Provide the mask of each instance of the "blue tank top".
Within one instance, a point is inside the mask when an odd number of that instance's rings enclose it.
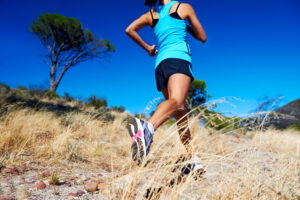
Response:
[[[187,35],[186,24],[184,20],[171,17],[169,14],[171,7],[178,1],[172,1],[164,5],[160,5],[155,8],[156,12],[158,13],[159,17],[158,23],[153,27],[154,34],[158,42],[158,52],[155,63],[155,68],[164,60],[168,58],[177,58],[185,60],[191,62],[191,54],[189,46],[187,42]]]

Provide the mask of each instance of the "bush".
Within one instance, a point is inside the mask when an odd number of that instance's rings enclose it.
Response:
[[[229,118],[231,117],[225,117],[220,114],[216,114],[212,116],[211,116],[206,119],[206,126],[213,128],[217,130],[223,130],[225,131],[232,130],[236,129],[241,128],[240,123],[241,119],[237,117]]]
[[[134,114],[134,117],[141,119],[147,120],[146,119],[148,118],[142,113],[138,113]]]
[[[29,91],[29,95],[30,97],[39,98],[45,97],[46,93],[47,95],[48,90],[46,89],[34,88],[30,88]]]
[[[46,91],[48,92],[44,95],[50,99],[54,99],[59,98],[61,97],[56,93],[52,91]]]
[[[6,94],[11,91],[10,87],[6,84],[4,83],[0,83],[0,94]]]
[[[107,101],[106,99],[102,99],[98,98],[94,95],[90,95],[92,96],[88,98],[88,102],[87,105],[90,106],[94,107],[96,109],[103,107],[105,107],[106,109],[107,105]]]
[[[300,131],[300,122],[299,121],[293,125],[289,126],[287,129],[291,128],[292,129],[299,131]]]
[[[109,109],[112,111],[121,112],[121,113],[125,111],[125,107],[121,106],[117,107],[118,106],[114,106]]]
[[[69,101],[73,101],[76,99],[69,94],[70,93],[65,92],[63,98],[64,99],[66,99],[64,100],[71,102]]]
[[[29,96],[29,92],[28,88],[27,88],[23,86],[18,86],[14,91],[16,94],[17,95],[22,97],[25,98]]]

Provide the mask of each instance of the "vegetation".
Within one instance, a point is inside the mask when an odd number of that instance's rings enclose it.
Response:
[[[1,109],[7,109],[0,122],[0,165],[5,166],[12,165],[17,168],[22,167],[26,162],[27,170],[21,173],[23,178],[36,172],[40,172],[39,165],[52,172],[59,168],[59,175],[53,172],[49,178],[54,183],[59,183],[59,178],[69,177],[76,173],[83,174],[88,179],[98,179],[108,186],[93,194],[87,192],[83,198],[87,198],[91,195],[96,198],[98,194],[108,199],[143,199],[146,192],[153,188],[161,188],[159,195],[155,193],[152,199],[213,199],[299,199],[299,148],[300,134],[292,130],[279,131],[271,129],[263,132],[259,131],[248,132],[244,135],[235,130],[222,128],[219,121],[219,131],[210,127],[202,126],[199,122],[201,116],[207,116],[208,123],[217,113],[202,108],[198,115],[191,115],[189,125],[193,138],[190,144],[192,153],[199,157],[207,168],[207,173],[200,177],[196,174],[191,173],[184,180],[178,181],[171,187],[166,186],[174,177],[178,171],[174,170],[174,166],[182,166],[186,163],[177,163],[178,159],[189,156],[179,139],[176,124],[165,124],[157,129],[150,152],[144,165],[137,166],[132,162],[130,147],[132,142],[125,128],[124,120],[128,117],[127,113],[111,112],[115,119],[108,121],[96,117],[100,112],[84,103],[80,109],[73,112],[64,112],[60,116],[50,110],[35,110],[36,105],[32,107],[24,106],[17,109],[10,109],[21,101],[8,101],[16,90],[3,85],[0,90],[10,91],[9,95],[1,92]],[[46,199],[54,189],[58,191],[52,199],[65,197],[56,195],[63,195],[62,188],[67,186],[53,186],[45,188],[46,193],[34,190],[24,194],[26,199],[36,198],[37,193]],[[62,107],[56,103],[60,100],[65,101],[65,106],[77,106],[77,101],[67,102],[63,98],[55,99],[49,99],[45,97],[36,102],[51,103],[57,107]],[[80,179],[75,177],[76,186],[75,192],[79,187],[83,188],[83,183],[76,183]],[[101,172],[101,177],[92,177]],[[216,134],[221,131],[225,134]],[[233,132],[238,134],[226,134]],[[34,170],[29,169],[33,165]]]
[[[290,115],[295,117],[296,118],[300,121],[300,99],[296,99],[298,100],[295,100],[277,109],[276,112],[277,112]]]
[[[65,92],[63,98],[65,100],[69,102],[73,101],[76,99],[69,94],[70,93]]]
[[[88,102],[87,105],[92,106],[96,109],[103,107],[106,108],[107,106],[107,100],[105,99],[101,99],[95,96],[96,95],[92,95],[88,98]]]
[[[50,68],[50,91],[54,93],[56,90],[65,73],[72,67],[89,60],[96,59],[105,59],[110,53],[115,51],[115,47],[106,39],[97,38],[88,29],[84,29],[78,19],[67,17],[57,14],[46,13],[38,15],[38,19],[34,20],[29,29],[33,33],[39,38],[41,42],[48,52],[45,57]]]
[[[113,106],[109,109],[112,111],[120,112],[120,113],[125,111],[125,107],[121,106]]]
[[[27,108],[34,109],[37,111],[41,110],[53,112],[58,115],[64,115],[69,112],[74,112],[74,111],[86,113],[91,113],[95,119],[100,119],[106,121],[114,121],[114,116],[109,111],[121,112],[125,112],[125,107],[121,106],[115,106],[108,108],[107,105],[107,100],[103,98],[99,98],[93,95],[86,100],[77,100],[68,93],[65,93],[63,97],[61,97],[56,93],[45,89],[34,87],[27,88],[23,86],[20,86],[16,88],[11,88],[6,84],[0,82],[0,116],[6,114],[8,109],[22,109]],[[89,111],[87,108],[91,107],[95,109],[95,111]],[[64,121],[63,123],[69,123]]]
[[[193,82],[192,82],[188,92],[187,98],[185,104],[188,111],[193,110],[191,109],[195,108],[204,103],[211,97],[207,92],[205,89],[206,89],[206,85],[205,81],[196,79],[195,78]]]
[[[60,184],[59,183],[59,177],[57,172],[55,171],[53,171],[51,175],[51,180],[50,178],[49,184],[56,185]]]

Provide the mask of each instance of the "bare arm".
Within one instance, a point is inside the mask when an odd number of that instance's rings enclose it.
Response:
[[[203,41],[201,42],[205,43],[207,39],[206,36],[205,32],[197,17],[195,12],[193,8],[189,4],[185,4],[184,7],[185,7],[186,15],[186,16],[188,20],[191,25],[191,27],[189,26],[187,26],[187,30],[192,36],[198,40]]]
[[[147,51],[150,56],[154,56],[156,55],[158,51],[155,48],[156,44],[151,46],[144,42],[137,32],[137,31],[146,26],[149,25],[149,20],[147,14],[145,14],[143,15],[131,23],[126,29],[126,34],[139,45],[145,50]]]

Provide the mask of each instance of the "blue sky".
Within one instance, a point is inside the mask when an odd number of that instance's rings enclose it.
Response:
[[[212,96],[212,100],[232,96],[240,98],[245,101],[232,101],[238,107],[224,106],[218,106],[221,111],[232,111],[241,114],[246,113],[255,107],[258,100],[265,96],[284,96],[282,104],[299,98],[300,78],[300,1],[296,0],[201,0],[184,1],[192,5],[207,34],[207,43],[203,44],[189,36],[188,40],[192,51],[193,67],[195,78],[206,81],[208,93]],[[142,14],[149,10],[142,0],[114,1],[90,0],[86,1],[72,0],[26,0],[0,0],[0,41],[1,45],[0,54],[0,81],[9,84],[12,88],[21,85],[40,84],[49,80],[49,69],[41,57],[46,51],[36,36],[28,31],[28,27],[39,14],[47,13],[58,13],[70,17],[79,18],[84,28],[88,28],[98,36],[108,39],[116,47],[116,52],[109,58],[109,62],[99,61],[86,62],[72,68],[66,73],[58,88],[57,92],[62,95],[67,91],[73,96],[87,97],[93,94],[107,99],[109,106],[115,106],[124,105],[131,113],[143,112],[146,106],[151,100],[162,96],[156,89],[154,73],[154,58],[150,57],[126,35],[124,30],[131,22]],[[151,45],[156,43],[151,28],[147,27],[139,32],[142,38]]]

